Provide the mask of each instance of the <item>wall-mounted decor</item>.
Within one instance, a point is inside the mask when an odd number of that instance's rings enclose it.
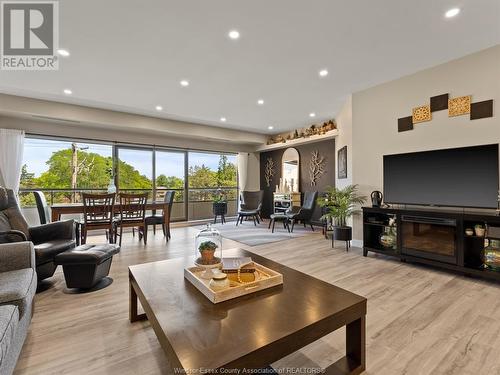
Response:
[[[283,183],[290,188],[291,192],[298,192],[299,190],[300,156],[296,148],[287,148],[283,154],[282,159],[281,174]]]
[[[295,130],[289,133],[285,133],[276,135],[268,139],[267,144],[269,145],[277,143],[285,143],[288,141],[301,138],[307,138],[314,135],[321,135],[325,134],[329,131],[337,129],[337,124],[336,126],[335,120],[330,120],[320,125],[313,124],[309,127]]]
[[[402,132],[406,131],[413,130],[413,117],[411,116],[406,116],[408,117],[400,118],[398,120],[398,132]]]
[[[448,93],[439,95],[430,98],[430,104],[412,108],[412,116],[398,118],[398,132],[406,132],[414,129],[413,125],[425,121],[432,121],[432,112],[444,110],[448,109],[448,116],[453,117],[470,114],[470,120],[474,120],[493,117],[493,99],[474,103],[473,104],[471,95],[463,96],[450,99],[450,95]]]
[[[338,178],[341,179],[347,178],[347,146],[344,146],[344,147],[338,150]]]
[[[449,95],[447,92],[446,94],[438,95],[430,98],[430,106],[431,112],[434,112],[448,109],[448,105]]]
[[[322,155],[321,157],[318,150],[316,150],[311,153],[311,158],[309,166],[310,182],[311,186],[316,186],[318,180],[325,172],[325,159]]]
[[[463,115],[468,114],[470,113],[471,105],[471,97],[470,95],[468,96],[463,96],[455,98],[449,99],[448,102],[448,113],[449,117],[451,117]]]
[[[471,106],[470,119],[472,120],[484,118],[493,117],[493,100],[487,100],[482,102],[472,103]]]
[[[335,145],[335,138],[328,138],[314,142],[309,142],[298,144],[293,146],[298,152],[300,157],[299,164],[299,182],[296,191],[303,191],[316,190],[321,193],[329,186],[334,186],[337,174],[336,161],[338,148]],[[264,191],[264,195],[262,209],[262,217],[267,218],[274,212],[274,199],[273,192],[284,193],[284,188],[283,184],[286,177],[283,170],[282,162],[288,147],[283,147],[260,152],[259,158],[260,164],[259,172],[260,178],[260,189]],[[316,185],[311,186],[310,169],[311,156],[314,151],[318,151],[318,155],[324,157],[324,173],[317,180]],[[270,182],[270,186],[267,185],[266,176],[266,166],[268,158],[272,158],[275,164],[274,175]],[[320,217],[322,216],[321,207],[317,206],[313,216],[313,221],[321,225]],[[300,206],[300,203],[293,205]]]
[[[272,179],[275,174],[275,164],[272,158],[270,157],[269,157],[266,162],[265,169],[265,178],[267,186],[268,187],[272,186],[271,185]]]
[[[430,121],[432,118],[430,107],[430,105],[424,105],[412,109],[412,120],[413,124],[419,123],[422,122]]]

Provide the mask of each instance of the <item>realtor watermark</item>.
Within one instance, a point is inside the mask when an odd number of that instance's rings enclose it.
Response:
[[[57,54],[59,34],[59,24],[58,1],[0,1],[0,9],[1,36],[0,41],[0,69],[5,70],[58,70],[58,58]]]
[[[174,374],[185,375],[203,375],[224,374],[231,375],[229,374],[242,375],[248,374],[251,375],[271,375],[282,374],[287,375],[291,374],[300,375],[324,374],[326,371],[323,369],[315,367],[303,367],[299,368],[291,367],[274,369],[270,367],[257,369],[247,368],[238,369],[232,368],[219,368],[215,369],[207,368],[196,368],[190,369],[174,368]]]

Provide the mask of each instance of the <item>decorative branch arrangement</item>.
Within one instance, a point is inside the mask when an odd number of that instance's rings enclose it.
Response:
[[[265,178],[267,186],[268,187],[272,186],[271,185],[273,175],[274,177],[275,171],[275,164],[272,158],[270,157],[269,157],[265,165]]]
[[[325,172],[325,159],[324,157],[319,155],[319,151],[317,150],[312,152],[311,160],[310,161],[309,168],[310,180],[311,186],[316,186],[318,180]]]

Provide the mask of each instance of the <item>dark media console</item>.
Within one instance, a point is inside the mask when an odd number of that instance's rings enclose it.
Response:
[[[486,238],[493,240],[500,240],[500,217],[494,211],[490,213],[481,213],[439,210],[435,209],[381,208],[363,207],[363,232],[364,236],[363,255],[367,257],[368,251],[395,257],[403,261],[411,261],[430,265],[467,274],[484,277],[500,281],[500,271],[492,270],[484,267],[482,258]],[[477,225],[491,228],[492,235],[481,236],[466,234],[466,229],[473,228]]]

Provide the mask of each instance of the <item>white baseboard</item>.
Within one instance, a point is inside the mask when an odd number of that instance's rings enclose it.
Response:
[[[363,242],[362,240],[358,240],[354,239],[353,241],[352,239],[352,245],[353,247],[357,247],[362,248],[363,246]]]

